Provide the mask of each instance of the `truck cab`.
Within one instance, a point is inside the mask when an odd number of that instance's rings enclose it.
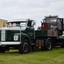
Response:
[[[11,48],[15,49],[14,48],[20,49],[19,50],[20,53],[24,52],[24,53],[29,51],[31,49],[26,47],[31,47],[28,45],[31,45],[31,41],[34,37],[34,24],[35,24],[34,20],[26,19],[28,20],[14,21],[9,21],[7,27],[3,28],[0,28],[0,52],[6,52],[4,51]],[[21,50],[22,48],[22,52]],[[23,47],[24,47],[24,48],[23,49]]]
[[[52,37],[54,47],[55,46],[59,45],[59,46],[63,45],[64,46],[63,40],[60,38],[58,37],[62,37],[64,29],[63,25],[64,27],[64,22],[63,18],[59,18],[58,16],[47,16],[43,19],[43,23],[42,21],[41,26],[42,30],[45,29],[48,31],[48,36],[51,37]]]
[[[56,30],[53,32],[57,31],[57,35],[59,36],[63,34],[63,18],[59,18],[58,16],[48,16],[44,18],[42,23],[41,24],[42,29],[43,29],[52,30],[50,29]],[[52,33],[51,36],[53,36]]]

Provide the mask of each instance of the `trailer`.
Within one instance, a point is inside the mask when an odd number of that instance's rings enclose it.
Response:
[[[35,49],[47,50],[51,50],[54,44],[55,46],[57,42],[58,45],[57,41],[60,40],[60,42],[61,42],[61,38],[59,39],[59,36],[62,35],[63,29],[63,19],[61,18],[56,18],[56,20],[58,23],[57,24],[59,25],[55,26],[51,24],[52,25],[47,24],[49,23],[45,21],[43,22],[41,22],[41,26],[40,29],[35,30],[34,28],[35,22],[35,21],[30,19],[18,21],[12,21],[8,22],[8,27],[2,28],[0,28],[0,52],[4,52],[11,49],[11,48],[14,49],[18,49],[19,51],[19,53],[26,53],[31,51]],[[59,44],[63,45],[63,43],[62,43]]]

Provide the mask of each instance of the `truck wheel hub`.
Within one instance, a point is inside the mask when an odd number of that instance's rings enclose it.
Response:
[[[49,51],[51,48],[51,44],[52,43],[48,42],[48,47]]]
[[[28,50],[28,44],[25,42],[23,46],[24,53],[25,52],[29,51]]]

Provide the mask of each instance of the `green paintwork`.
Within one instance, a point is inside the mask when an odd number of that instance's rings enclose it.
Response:
[[[36,38],[39,37],[47,36],[47,30],[36,30],[35,33]]]
[[[27,39],[31,41],[30,37],[26,34],[22,32],[21,33],[21,41],[22,41],[27,38]]]
[[[27,28],[23,31],[21,31],[21,42],[24,38],[28,38],[30,40],[37,39],[35,38],[39,37],[47,36],[47,31],[45,30],[34,30],[34,28]],[[18,41],[20,41],[20,30],[5,30],[5,41],[14,41],[14,34],[19,33],[18,35],[19,37]],[[1,29],[0,31],[0,42],[1,40]]]
[[[27,34],[30,38],[30,39],[34,39],[34,28],[26,28],[25,32],[24,30],[23,33]]]
[[[21,33],[18,31],[10,30],[6,30],[6,39],[4,40],[9,41],[14,41],[14,37],[13,39],[15,33]]]
[[[1,40],[1,29],[0,31],[0,42]]]

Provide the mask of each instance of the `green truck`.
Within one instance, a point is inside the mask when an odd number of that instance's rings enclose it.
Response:
[[[5,52],[6,50],[13,49],[18,49],[19,51],[19,53],[26,53],[31,51],[35,49],[47,50],[51,50],[54,45],[55,47],[56,43],[62,45],[63,45],[63,42],[59,42],[59,43],[57,42],[63,40],[58,38],[60,37],[58,36],[61,36],[63,31],[63,19],[61,18],[55,18],[57,19],[56,22],[54,18],[54,22],[58,23],[54,25],[50,24],[49,26],[49,23],[45,21],[43,22],[41,22],[41,27],[36,30],[34,29],[35,27],[34,28],[35,22],[35,21],[30,19],[18,21],[12,21],[8,22],[8,27],[2,28],[0,28],[0,52]]]

